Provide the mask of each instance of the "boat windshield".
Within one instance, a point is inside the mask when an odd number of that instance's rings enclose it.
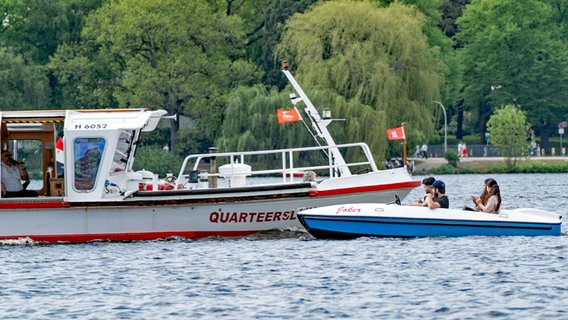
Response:
[[[93,189],[95,185],[96,178],[98,174],[105,145],[105,140],[102,138],[76,138],[74,144],[75,181],[74,186],[76,190],[83,191],[89,191]]]

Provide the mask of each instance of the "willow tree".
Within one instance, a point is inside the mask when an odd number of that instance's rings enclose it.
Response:
[[[296,122],[281,124],[277,124],[276,109],[288,109],[292,107],[288,92],[279,92],[275,89],[269,90],[261,84],[251,88],[243,87],[233,91],[228,97],[227,106],[224,113],[223,134],[217,141],[216,145],[221,150],[233,151],[234,150],[243,151],[267,149],[277,149],[304,146],[316,146],[316,139],[308,129],[312,125],[307,122]],[[368,135],[368,132],[377,132],[385,126],[384,113],[375,111],[355,100],[347,101],[342,97],[332,93],[329,89],[313,89],[306,93],[315,105],[324,105],[344,114],[349,112],[352,117],[360,119],[360,122],[354,122],[347,126],[342,121],[334,122],[328,127],[337,143],[346,142],[361,141],[367,136],[367,142],[372,145],[379,145],[379,140],[383,139],[382,134]],[[321,161],[324,153],[305,154],[304,157],[294,159],[296,164],[313,164],[317,160]],[[348,150],[345,156],[349,161],[363,161],[362,154],[353,150]],[[266,157],[263,161],[248,164],[260,168],[267,163],[278,160]],[[384,144],[383,148],[377,151],[384,152]]]
[[[340,1],[329,1],[317,5],[304,14],[296,14],[288,21],[285,33],[276,53],[280,60],[288,59],[296,70],[297,78],[304,88],[324,88],[337,97],[358,103],[335,113],[335,117],[348,119],[344,126],[354,128],[377,128],[377,131],[363,130],[363,140],[369,143],[376,156],[382,159],[387,141],[385,131],[387,127],[399,126],[404,121],[407,125],[407,135],[411,143],[424,143],[433,133],[432,100],[438,97],[443,80],[444,63],[434,57],[435,48],[430,48],[422,31],[426,18],[414,7],[395,3],[384,9],[370,2]],[[391,143],[391,147],[396,147],[396,154],[401,155],[399,144]]]
[[[529,131],[530,125],[527,121],[525,113],[515,106],[509,104],[496,110],[487,123],[487,128],[491,136],[491,143],[504,153],[507,166],[511,171],[515,166],[516,162],[516,158],[522,154],[523,150],[527,143],[526,138]]]

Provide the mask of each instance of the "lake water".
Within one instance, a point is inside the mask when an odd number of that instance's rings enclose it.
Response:
[[[357,319],[488,319],[564,319],[568,318],[568,237],[485,237],[390,239],[363,238],[347,241],[315,240],[302,230],[284,230],[236,239],[215,238],[196,240],[177,239],[126,243],[99,242],[83,244],[5,244],[0,247],[2,266],[0,270],[0,318],[7,319],[308,319],[352,318]],[[492,175],[500,184],[504,208],[533,207],[555,211],[566,217],[568,213],[568,174],[547,174],[543,175]],[[438,176],[446,182],[451,208],[470,205],[469,195],[481,193],[485,175]],[[419,186],[403,202],[409,203],[418,198],[423,192]]]

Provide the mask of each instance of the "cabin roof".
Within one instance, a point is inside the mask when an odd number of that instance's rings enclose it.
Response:
[[[87,109],[65,110],[37,110],[15,111],[1,111],[2,119],[3,122],[9,122],[13,119],[40,119],[44,118],[49,119],[64,119],[68,111],[71,111],[83,113],[104,113],[127,112],[135,112],[146,111],[146,109],[140,108],[133,108],[131,109]]]
[[[88,109],[66,110],[37,110],[15,111],[2,111],[0,112],[2,119],[2,135],[6,135],[9,132],[21,131],[32,132],[36,132],[53,131],[53,123],[62,123],[64,122],[69,111],[87,114],[131,113],[137,113],[147,111],[145,108],[132,108],[130,109]]]

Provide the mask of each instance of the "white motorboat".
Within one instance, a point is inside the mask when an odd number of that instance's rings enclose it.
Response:
[[[352,203],[327,206],[303,210],[298,213],[299,220],[309,233],[317,238],[326,239],[349,239],[366,236],[371,237],[433,237],[444,236],[448,237],[467,236],[520,236],[560,235],[562,217],[556,213],[537,209],[523,208],[508,210],[501,210],[499,214],[493,214],[456,209],[431,209],[424,207],[377,203]]]
[[[40,186],[35,188],[40,197],[16,198],[0,197],[0,240],[27,238],[38,241],[142,240],[178,236],[192,238],[212,236],[242,236],[269,229],[301,227],[297,219],[296,208],[325,206],[339,203],[386,202],[396,193],[404,195],[421,183],[412,179],[406,168],[379,170],[366,143],[357,143],[336,145],[326,127],[332,121],[321,117],[286,67],[283,71],[291,82],[298,96],[291,97],[293,105],[303,102],[307,117],[324,143],[320,146],[273,150],[195,154],[186,157],[181,168],[171,170],[178,176],[160,177],[148,171],[132,171],[141,133],[153,131],[161,119],[168,117],[163,110],[128,109],[108,110],[10,111],[0,112],[1,128],[0,141],[3,148],[9,147],[17,158],[19,148],[31,145],[37,147],[37,160],[26,159],[29,167],[36,162],[36,171],[42,174]],[[311,163],[307,166],[296,166],[293,160],[310,153],[323,154],[321,163]],[[276,166],[267,163],[266,168],[256,170],[248,165],[254,157],[269,157],[276,160]],[[342,152],[358,151],[366,161],[348,162],[343,158]],[[276,182],[252,183],[253,178],[269,175],[280,178]],[[63,169],[58,169],[57,158],[64,162]],[[297,172],[309,173],[300,178],[294,177]],[[64,133],[63,141],[56,142],[59,133]]]

